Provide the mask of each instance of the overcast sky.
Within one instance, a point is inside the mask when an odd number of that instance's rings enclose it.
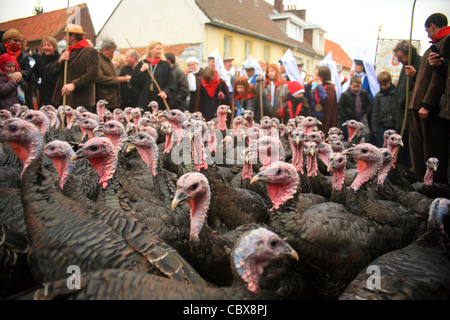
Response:
[[[383,39],[410,39],[411,18],[414,0],[378,0],[374,1],[362,0],[330,0],[306,1],[284,0],[284,6],[291,6],[295,5],[297,9],[306,9],[306,20],[319,25],[327,30],[326,38],[339,44],[348,53],[351,58],[363,58],[374,59],[378,35]],[[420,40],[423,52],[429,47],[427,35],[424,26],[425,19],[433,13],[438,12],[444,13],[450,20],[450,0],[416,0],[413,24],[413,39]],[[120,0],[91,0],[77,1],[73,0],[69,2],[70,6],[83,3],[87,3],[96,32],[99,31]],[[0,22],[33,15],[33,7],[39,2],[35,0],[22,0],[8,1],[2,0],[0,15]],[[45,11],[51,11],[67,7],[67,0],[40,0]],[[273,0],[266,1],[273,4]],[[378,31],[381,24],[381,32]]]

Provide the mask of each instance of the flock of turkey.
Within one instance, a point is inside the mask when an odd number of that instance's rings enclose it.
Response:
[[[320,121],[311,117],[298,117],[285,124],[265,116],[256,124],[251,111],[232,119],[229,106],[219,106],[215,121],[205,122],[200,114],[173,110],[158,111],[158,106],[151,103],[152,113],[138,108],[105,110],[106,101],[99,100],[95,114],[82,108],[44,106],[38,111],[18,105],[0,111],[0,298],[5,299],[147,299],[184,300],[255,299],[280,300],[303,299],[450,299],[450,246],[447,223],[450,194],[447,187],[433,182],[433,172],[439,163],[437,159],[429,159],[429,170],[422,181],[415,181],[402,166],[395,163],[397,149],[402,146],[401,135],[387,130],[383,149],[360,140],[361,125],[355,119],[345,123],[349,134],[347,142],[337,127],[326,133],[320,131]],[[71,277],[73,267],[80,269],[79,277]]]

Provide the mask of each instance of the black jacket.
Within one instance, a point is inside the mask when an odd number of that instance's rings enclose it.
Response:
[[[127,107],[137,107],[138,105],[139,90],[131,85],[131,80],[126,82],[121,83],[121,108],[123,109]],[[121,70],[119,75],[121,76],[132,75],[134,70],[129,66],[124,66]]]
[[[352,120],[352,119],[360,121],[361,120],[356,118],[355,106],[356,102],[356,95],[352,92],[350,88],[341,94],[338,105],[338,124],[341,128],[342,123],[348,120]],[[370,98],[369,94],[366,90],[362,89],[360,94],[362,106],[362,115],[367,114],[369,120],[370,116],[372,107],[372,101]]]
[[[59,60],[60,55],[58,51],[55,51],[53,55],[48,55],[42,54],[38,59],[32,70],[36,79],[41,79],[38,81],[39,101],[39,107],[46,105],[56,105],[52,100],[54,89],[56,85],[57,78],[52,72],[51,65]]]
[[[158,95],[159,92],[156,85],[153,83],[153,91],[150,91],[152,80],[148,72],[148,71],[141,72],[140,70],[143,63],[149,63],[145,60],[142,60],[134,69],[131,81],[131,85],[135,87],[139,90],[138,106],[144,109],[144,111],[151,111],[148,105],[152,100],[158,102],[159,108],[161,110],[165,110],[166,108],[162,99]],[[172,71],[168,62],[163,60],[158,63],[154,73],[154,77],[160,88],[163,91],[167,94],[167,101],[170,101],[175,92],[175,84]]]

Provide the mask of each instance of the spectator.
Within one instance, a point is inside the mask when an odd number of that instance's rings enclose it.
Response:
[[[212,120],[216,115],[216,113],[218,106],[223,104],[227,105],[231,105],[231,99],[226,82],[222,79],[219,78],[219,74],[213,67],[208,66],[203,69],[203,77],[201,82],[197,90],[197,94],[195,110],[201,112],[206,121]]]
[[[126,60],[125,55],[121,54],[114,54],[112,59],[111,60],[114,65],[116,68],[118,74],[120,74],[121,71],[124,66],[126,66]]]
[[[126,65],[120,70],[119,80],[121,84],[121,109],[128,107],[137,107],[138,103],[139,90],[131,85],[131,81],[132,75],[135,69],[139,62],[139,56],[134,49],[130,49],[126,51],[125,56]]]
[[[17,103],[23,105],[25,100],[24,91],[28,90],[28,85],[23,77],[17,78],[13,78],[13,76],[16,71],[18,67],[18,64],[15,57],[9,53],[5,53],[0,56],[0,109],[8,109],[13,105]]]
[[[287,84],[283,77],[281,75],[277,65],[275,64],[268,64],[266,69],[265,80],[263,86],[263,109],[264,115],[261,116],[279,117],[279,112],[283,107],[283,102],[286,97],[288,93]],[[261,78],[257,78],[257,84],[256,91],[259,92],[259,86],[261,82]]]
[[[148,105],[152,101],[157,101],[160,110],[166,110],[165,103],[167,103],[173,96],[175,92],[175,85],[172,71],[169,64],[165,59],[162,43],[157,41],[151,41],[146,52],[146,58],[139,62],[133,73],[131,81],[131,85],[135,87],[139,90],[138,106],[140,107],[145,111],[151,111]],[[153,76],[153,79],[150,75],[150,72]],[[160,89],[161,91],[158,90],[158,84]]]
[[[294,119],[298,116],[310,116],[311,114],[309,110],[308,102],[304,95],[305,91],[303,84],[297,81],[290,81],[288,84],[288,90],[289,92],[286,99],[285,108],[282,113],[282,118],[286,124],[289,119]]]
[[[189,57],[187,60],[187,68],[185,71],[188,80],[190,93],[189,98],[189,112],[194,112],[195,108],[197,92],[197,89],[202,80],[203,68],[200,67],[198,60],[194,57]]]
[[[66,40],[69,46],[67,50],[62,53],[58,61],[52,65],[52,71],[57,76],[57,80],[52,100],[57,104],[62,104],[64,94],[66,97],[66,104],[74,107],[83,106],[90,112],[95,112],[96,99],[95,92],[95,83],[99,74],[99,53],[92,47],[84,36],[85,33],[80,25],[69,24],[64,31],[64,34],[68,28],[69,38]],[[67,81],[64,86],[64,66],[67,60]]]
[[[233,98],[233,104],[235,111],[234,117],[238,116],[243,115],[244,110],[250,110],[254,112],[258,109],[255,88],[252,84],[250,84],[245,76],[241,76],[243,77],[238,77],[234,83],[233,90],[234,93]]]
[[[338,111],[338,105],[336,95],[335,85],[331,80],[331,72],[328,66],[317,66],[315,70],[315,83],[311,79],[305,90],[306,94],[309,95],[308,100],[312,116],[315,117],[322,122],[322,131],[326,136],[328,133],[328,129],[332,127],[336,127],[338,123],[337,117]]]
[[[395,129],[396,118],[395,117],[396,105],[394,92],[396,87],[392,83],[391,76],[389,72],[384,71],[379,73],[377,77],[380,87],[380,91],[376,95],[373,102],[371,122],[372,120],[372,132],[377,137],[377,147],[383,147],[384,137],[384,132],[389,129]]]
[[[108,109],[113,110],[116,108],[120,107],[120,85],[119,78],[116,67],[111,60],[112,60],[114,53],[117,48],[117,46],[114,41],[110,40],[103,40],[100,48],[99,57],[99,71],[98,78],[96,82],[96,101],[102,100],[106,100],[108,102],[107,107]]]
[[[186,110],[186,101],[189,94],[189,84],[186,75],[176,63],[176,56],[170,52],[165,54],[165,56],[170,65],[173,74],[175,85],[175,91],[173,97],[169,100],[169,107],[178,109],[182,111]]]
[[[233,58],[228,55],[227,55],[223,57],[223,64],[224,70],[221,71],[221,76],[225,81],[227,83],[230,94],[232,97],[233,91],[233,87],[234,83],[236,80],[237,76],[235,68],[233,65],[233,62],[234,58]]]
[[[446,82],[446,78],[440,73],[434,72],[434,67],[431,66],[428,60],[431,50],[431,46],[424,54],[420,64],[420,68],[416,71],[411,65],[406,68],[413,77],[417,71],[417,78],[411,96],[411,100],[409,106],[411,113],[409,132],[409,138],[412,164],[411,171],[415,173],[419,178],[423,178],[426,170],[425,164],[429,157],[434,157],[438,159],[440,164],[434,176],[435,182],[448,183],[448,161],[449,159],[448,148],[450,128],[448,124],[448,120],[439,116],[441,109],[441,98],[445,92]],[[447,17],[440,13],[436,13],[429,16],[425,23],[425,28],[432,43],[442,57],[447,58],[450,56],[450,30]]]
[[[38,80],[37,83],[39,95],[38,104],[39,108],[44,105],[55,105],[55,103],[52,99],[53,94],[56,83],[57,78],[52,72],[52,64],[58,61],[60,56],[57,46],[56,38],[49,36],[43,38],[41,45],[43,52],[38,59],[32,70]]]
[[[371,112],[372,106],[372,102],[367,91],[361,88],[362,82],[361,77],[357,75],[353,75],[350,79],[350,83],[348,89],[342,93],[338,103],[338,127],[343,131],[345,140],[349,139],[347,130],[344,130],[342,124],[348,120],[355,120],[363,122],[367,126],[366,131],[367,133],[368,125],[369,113]],[[367,142],[367,137],[365,137]]]
[[[30,58],[28,54],[22,50],[22,42],[24,38],[20,31],[16,29],[9,29],[3,34],[2,41],[0,45],[0,54],[8,53],[14,56],[18,62],[18,66],[15,71],[11,77],[14,82],[20,83],[23,77],[28,84],[28,89],[23,91],[25,91],[25,103],[29,108],[33,108],[33,104],[31,90],[30,86],[35,80],[33,76]]]
[[[402,68],[400,72],[399,77],[395,91],[395,97],[397,108],[395,112],[396,116],[396,124],[395,129],[399,134],[403,132],[402,138],[404,145],[399,151],[397,157],[397,162],[407,168],[411,167],[410,151],[409,144],[409,131],[410,111],[407,111],[406,118],[405,120],[406,100],[406,81],[407,83],[406,66],[408,65],[409,45],[409,41],[404,40],[398,43],[394,49],[394,53],[397,58],[402,64]],[[417,49],[413,46],[411,46],[411,60],[409,64],[417,70],[419,69],[421,61],[421,56],[417,53]],[[416,73],[413,77],[409,77],[409,89],[408,96],[410,97],[416,81],[417,75]]]

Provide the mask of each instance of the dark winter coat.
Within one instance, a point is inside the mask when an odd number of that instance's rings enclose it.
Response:
[[[32,68],[30,65],[30,59],[29,55],[22,50],[21,54],[17,57],[17,61],[21,70],[19,71],[23,74],[23,79],[27,82],[28,86],[27,90],[23,90],[25,91],[26,104],[29,108],[33,108],[32,96],[31,91],[30,84],[36,81],[36,79],[33,75]],[[0,55],[1,55],[7,52],[5,47],[4,47],[3,43],[0,43]]]
[[[121,108],[123,109],[127,107],[137,107],[138,104],[139,90],[131,85],[131,80],[129,80],[129,81],[121,83]],[[120,74],[120,76],[132,75],[135,69],[133,69],[129,66],[125,66],[121,69]]]
[[[216,112],[219,105],[227,105],[231,106],[231,99],[226,82],[222,79],[219,79],[220,83],[216,90],[215,95],[212,97],[209,96],[206,90],[203,85],[201,81],[197,89],[197,95],[196,102],[195,111],[200,111],[205,119],[207,121],[211,120],[217,116]],[[223,92],[224,96],[223,100],[218,99],[219,92]]]
[[[356,101],[356,95],[352,92],[350,88],[342,93],[338,105],[338,123],[340,128],[344,122],[348,120],[355,120],[359,121],[362,119],[356,117],[355,107]],[[367,91],[362,88],[360,93],[361,99],[361,103],[362,115],[367,114],[370,120],[370,115],[372,108],[372,101]]]
[[[52,72],[51,67],[53,63],[57,62],[60,56],[59,52],[55,51],[53,55],[47,55],[43,54],[39,56],[32,70],[36,78],[41,80],[38,82],[39,100],[38,105],[40,107],[44,105],[55,105],[52,99],[57,78]]]
[[[17,95],[17,86],[19,85],[11,80],[7,80],[7,76],[2,72],[0,72],[0,109],[9,109],[12,105],[17,103],[22,105],[22,103],[19,99]],[[27,82],[22,78],[20,85],[23,91],[26,92],[29,88]]]
[[[371,124],[372,128],[372,132],[378,132],[378,128],[389,129],[394,129],[396,122],[396,107],[395,96],[394,92],[396,88],[392,85],[389,89],[384,92],[380,90],[376,95],[373,102],[372,111]]]
[[[134,70],[131,81],[131,85],[135,87],[139,90],[138,105],[140,107],[145,111],[151,111],[148,106],[151,101],[156,101],[159,106],[159,110],[165,110],[166,108],[163,100],[158,96],[159,92],[155,83],[153,86],[153,91],[150,91],[150,85],[152,81],[148,71],[141,72],[140,70],[143,63],[149,63],[145,60],[141,60]],[[163,60],[161,60],[157,65],[153,75],[161,90],[167,94],[167,102],[174,96],[175,90],[175,84],[172,71],[168,62]]]
[[[169,101],[169,106],[175,109],[179,109],[183,111],[186,109],[186,100],[189,94],[189,84],[187,78],[185,74],[179,66],[172,66],[172,71],[174,79],[175,87],[175,92],[173,96]]]
[[[108,101],[107,108],[111,110],[120,107],[120,103],[121,99],[120,94],[120,83],[118,79],[118,73],[116,68],[109,58],[105,56],[100,52],[99,55],[99,73],[98,78],[96,82],[96,101],[103,99]]]
[[[95,84],[99,74],[99,56],[97,50],[92,47],[87,47],[80,49],[75,49],[70,53],[67,70],[67,84],[72,83],[75,85],[75,90],[66,96],[66,105],[76,107],[80,106],[89,107],[93,107],[96,105]],[[63,98],[61,94],[61,90],[64,84],[64,69],[65,61],[52,64],[52,71],[58,77],[53,96],[53,101],[58,105],[62,104]]]

